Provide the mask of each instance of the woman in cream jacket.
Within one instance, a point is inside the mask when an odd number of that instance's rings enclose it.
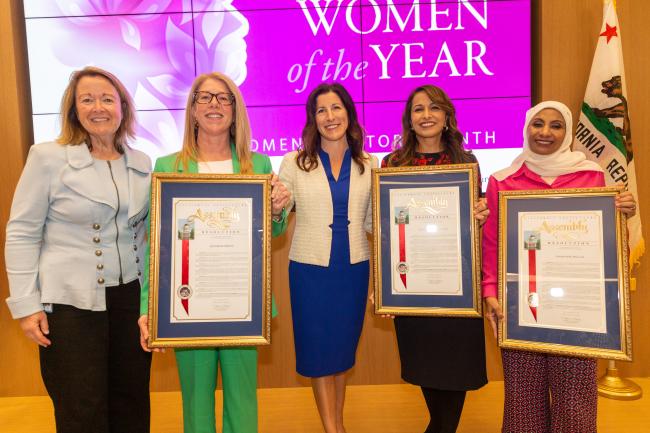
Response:
[[[297,373],[311,378],[315,398],[326,433],[344,433],[343,420],[343,408],[345,392],[345,374],[355,363],[355,354],[363,323],[368,288],[369,268],[369,251],[366,233],[371,228],[371,168],[377,165],[376,159],[363,151],[363,135],[351,97],[340,84],[321,84],[310,95],[307,102],[307,123],[303,131],[303,149],[285,155],[280,171],[280,180],[290,192],[296,211],[296,224],[290,254],[289,273]]]

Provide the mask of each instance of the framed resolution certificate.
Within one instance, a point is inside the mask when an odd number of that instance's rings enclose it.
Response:
[[[499,343],[501,347],[577,356],[625,360],[631,360],[631,338],[627,235],[624,216],[615,209],[614,199],[620,188],[604,188],[560,190],[510,191],[499,192],[499,299],[506,317],[500,322]]]
[[[264,345],[270,343],[271,298],[270,289],[270,244],[271,238],[270,175],[234,175],[153,173],[151,203],[149,321],[151,347],[183,347]]]
[[[474,205],[478,198],[478,189],[480,185],[476,163],[434,166],[373,169],[373,195],[374,269],[375,313],[381,314],[481,317],[479,233],[479,228],[474,216]]]

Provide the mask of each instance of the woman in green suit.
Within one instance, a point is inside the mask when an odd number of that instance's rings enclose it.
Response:
[[[251,132],[246,107],[240,92],[234,82],[223,74],[215,72],[198,76],[192,85],[186,108],[183,146],[182,151],[157,159],[154,172],[214,173],[227,174],[270,174],[272,169],[268,156],[250,151]],[[215,433],[215,397],[218,363],[221,363],[224,396],[223,415],[223,433],[257,433],[257,348],[239,348],[176,349],[175,353],[182,392],[184,428],[184,433]],[[281,234],[286,229],[286,213],[284,208],[290,197],[289,193],[274,175],[272,185],[273,237]],[[142,289],[140,327],[142,348],[147,351],[148,330],[147,325],[149,276],[144,279]]]

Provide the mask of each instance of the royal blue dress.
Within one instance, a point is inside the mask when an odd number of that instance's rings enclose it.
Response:
[[[369,262],[365,261],[355,264],[350,264],[348,225],[348,204],[352,159],[348,149],[345,153],[338,180],[334,178],[328,154],[321,150],[319,155],[329,183],[333,208],[332,240],[329,266],[325,267],[291,261],[289,267],[289,276],[297,373],[309,377],[319,377],[335,374],[349,369],[355,364],[355,355],[362,328],[366,305],[369,277]]]

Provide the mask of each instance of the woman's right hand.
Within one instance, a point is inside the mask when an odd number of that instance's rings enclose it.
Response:
[[[147,352],[163,352],[166,350],[159,348],[152,348],[154,349],[148,347],[149,334],[148,325],[148,315],[141,315],[138,320],[138,324],[140,331],[140,343],[143,350]]]
[[[488,320],[492,328],[495,339],[497,338],[498,321],[502,320],[504,316],[502,310],[496,297],[491,296],[485,298],[485,316]]]
[[[45,311],[41,311],[19,319],[20,325],[23,331],[27,337],[43,347],[47,347],[51,345],[51,341],[45,336],[49,334],[49,327],[47,317]]]

